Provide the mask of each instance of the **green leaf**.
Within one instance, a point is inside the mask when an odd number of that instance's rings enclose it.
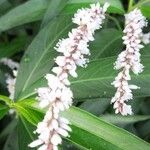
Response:
[[[97,2],[94,0],[70,0],[64,9],[64,12],[68,14],[72,14],[76,12],[76,10],[82,7],[85,7],[90,6],[88,5]],[[123,14],[124,14],[125,11],[124,10],[122,3],[121,4],[120,0],[97,0],[101,3],[99,4],[105,4],[103,3],[108,2],[110,5],[109,9],[108,7],[108,12],[112,13]]]
[[[0,103],[0,119],[2,119],[5,115],[7,112],[9,108],[7,106],[3,105]]]
[[[148,120],[146,121],[144,122],[146,123],[140,124],[141,123],[137,124],[138,131],[138,134],[145,140],[149,141],[150,139],[150,120]]]
[[[117,75],[117,73],[113,68],[113,63],[114,63],[116,59],[115,57],[111,57],[109,58],[101,59],[90,62],[87,68],[85,69],[79,69],[77,73],[78,73],[79,77],[76,79],[71,78],[71,87],[73,91],[75,99],[82,100],[92,98],[110,98],[115,94],[115,90],[116,90],[111,84],[111,83]],[[150,92],[150,86],[149,88],[150,82],[149,77],[150,79],[150,73],[149,56],[145,56],[143,57],[142,58],[142,63],[144,64],[145,68],[143,73],[139,75],[138,76],[133,74],[131,75],[132,77],[131,83],[141,87],[139,90],[135,90],[133,91],[134,97],[142,97],[149,96]]]
[[[132,10],[136,8],[142,9],[141,10],[142,12],[145,17],[150,17],[150,0],[141,0],[130,9]]]
[[[117,30],[112,28],[112,29],[107,28],[107,29],[102,30],[96,33],[95,35],[95,39],[91,44],[90,48],[91,52],[90,60],[101,58],[102,58],[118,55],[122,49],[123,45],[122,44],[122,34],[123,36],[122,32],[121,32]]]
[[[0,18],[0,32],[3,31],[4,31],[23,24],[35,21],[40,20],[42,19],[49,5],[49,0],[31,0],[11,10]],[[70,0],[65,8],[64,7],[63,13],[68,14],[68,13],[71,14],[75,12],[77,12],[75,11],[83,6],[89,6],[89,4],[94,3],[95,3],[95,0]],[[118,0],[107,0],[111,5],[109,9],[108,8],[109,12],[114,13],[122,14],[124,13],[124,9],[120,1]],[[51,11],[50,17],[54,15],[51,14],[55,13],[53,11],[54,7]],[[102,0],[99,2],[103,4],[105,1],[106,0]],[[61,10],[62,6],[59,6],[61,8],[58,10]],[[60,4],[62,5],[63,1]]]
[[[77,71],[78,75],[78,79],[70,78],[71,82],[71,87],[73,91],[74,95],[74,98],[78,100],[82,100],[97,98],[110,98],[115,94],[115,90],[116,90],[111,84],[111,83],[117,75],[117,73],[113,68],[113,63],[115,62],[116,58],[117,57],[110,57],[106,58],[103,58],[98,60],[94,60],[90,62],[87,68],[81,68]],[[149,96],[150,94],[150,86],[149,88],[150,82],[149,78],[150,76],[150,70],[149,61],[150,57],[148,56],[143,56],[142,59],[142,63],[144,64],[145,68],[143,73],[137,76],[138,75],[131,74],[132,78],[131,83],[141,87],[140,89],[136,90],[133,91],[134,97],[142,97]],[[23,95],[22,99],[24,99],[24,97],[33,96],[31,95],[35,94],[34,89],[28,88]],[[42,80],[33,88],[37,88],[40,86],[44,86],[45,82],[41,82]]]
[[[55,23],[50,26],[49,29],[45,29],[39,33],[39,34],[32,43],[29,47],[27,52],[24,57],[21,63],[20,69],[18,75],[16,87],[16,96],[17,100],[19,98],[24,99],[33,94],[35,94],[35,88],[39,88],[37,87],[43,84],[45,80],[41,77],[43,76],[49,71],[54,63],[54,59],[53,58],[55,57],[56,53],[53,47],[55,46],[55,42],[57,42],[59,38],[60,37],[56,34],[53,38],[56,36],[56,40],[51,42],[52,39],[49,40],[49,42],[46,46],[42,44],[40,46],[41,40],[43,38],[42,42],[48,38],[49,37],[45,37],[45,31],[46,33],[49,31],[51,36],[53,30],[54,34],[55,33],[53,28],[56,26],[57,22]],[[122,50],[122,41],[121,39],[122,33],[115,29],[109,29],[107,30],[103,30],[99,32],[96,33],[95,40],[91,45],[90,47],[91,51],[91,56],[90,60],[92,59],[96,59],[102,57],[106,57],[110,56],[117,55],[120,50],[121,48]],[[29,57],[29,62],[26,62],[26,57]],[[66,23],[70,21],[69,18]],[[43,49],[45,49],[45,52],[43,52]],[[19,91],[21,95],[19,97]],[[35,64],[38,62],[37,66]],[[48,60],[49,58],[49,62],[48,64]],[[43,65],[41,64],[45,64],[45,66]],[[61,26],[62,27],[63,23]],[[43,55],[41,54],[44,53]],[[22,91],[20,90],[23,89]]]
[[[9,43],[5,42],[7,43],[1,43],[0,46],[0,50],[1,54],[0,52],[0,58],[6,57],[10,57],[14,55],[16,53],[22,50],[25,45],[27,41],[27,38],[25,37],[21,37],[17,38]]]
[[[7,96],[1,95],[0,96],[0,101],[2,101],[6,103],[8,105],[10,105],[12,103],[11,98],[10,100]]]
[[[48,24],[51,19],[59,14],[62,9],[64,8],[68,1],[69,0],[62,0],[64,1],[60,0],[55,1],[57,0],[51,0],[48,7],[46,12],[43,18],[42,24],[41,27],[43,27]]]
[[[18,126],[18,138],[19,150],[27,150],[31,149],[31,148],[28,147],[28,146],[35,138],[35,134],[34,136],[33,131],[37,128],[34,126],[25,119],[25,118],[21,116],[19,117]],[[34,149],[32,148],[32,149],[32,150],[36,150]]]
[[[141,5],[141,8],[140,8],[142,12],[142,14],[146,17],[150,18],[150,3],[149,1],[148,5],[144,5],[143,8]]]
[[[28,48],[21,62],[20,67],[17,78],[16,85],[15,95],[15,99],[19,99],[20,98],[25,99],[30,92],[32,93],[38,85],[36,84],[39,80],[43,79],[44,76],[50,69],[54,64],[54,59],[56,55],[56,53],[54,49],[54,47],[59,40],[59,39],[64,37],[65,36],[72,25],[72,23],[70,23],[70,17],[67,17],[64,16],[57,18],[51,22],[40,31],[39,33]]]
[[[80,107],[80,108],[89,112],[95,115],[99,115],[103,113],[106,109],[109,105],[110,107],[110,99],[102,98],[101,99],[99,98],[97,99],[89,99],[91,100],[86,99],[86,101],[81,104]]]
[[[7,0],[1,0],[0,3],[0,16],[4,14],[11,6],[10,2]]]
[[[9,123],[1,132],[0,135],[0,140],[1,142],[6,140],[6,139],[13,130],[15,130],[15,128],[17,124],[17,119],[16,118],[14,119],[10,122]]]
[[[17,128],[15,126],[15,129],[11,132],[10,132],[8,137],[5,143],[3,150],[20,150],[18,146],[18,137],[16,133],[17,132]]]
[[[36,137],[36,135],[32,133],[36,128],[37,123],[41,121],[44,115],[44,112],[42,111],[36,106],[37,102],[35,99],[25,99],[27,100],[23,100],[16,103],[15,106],[16,109],[18,114],[19,114],[18,129],[18,138],[19,148],[22,150],[29,150],[28,144],[30,144]],[[22,131],[24,131],[23,133],[22,135]]]
[[[31,106],[32,105],[34,104],[29,102],[31,101],[27,100],[26,101],[25,103],[24,100],[22,101],[20,103],[16,103],[15,106],[16,109],[19,115],[20,116],[21,116],[30,122],[31,124],[36,126],[36,124],[40,121],[38,120],[42,120],[43,114],[43,112],[39,110],[35,107]]]
[[[150,56],[150,44],[148,44],[146,45],[145,46],[141,51],[142,56],[143,55]]]
[[[104,115],[100,116],[101,119],[111,123],[113,124],[117,124],[115,125],[119,124],[126,125],[126,124],[130,124],[142,121],[149,120],[150,119],[150,115],[142,115],[144,116],[140,115],[128,116],[114,115]]]
[[[0,32],[3,31],[7,30],[20,25],[30,22],[36,21],[41,19],[47,8],[49,1],[50,0],[31,0],[13,9],[6,14],[0,18]]]
[[[63,113],[63,116],[70,120],[72,124],[72,128],[73,130],[71,133],[70,141],[71,141],[75,144],[79,145],[83,147],[83,149],[87,149],[98,150],[98,149],[105,150],[128,150],[129,148],[133,150],[144,150],[142,149],[149,150],[150,148],[150,144],[137,137],[130,133],[124,130],[113,125],[109,124],[94,116],[80,109],[73,107],[67,111]]]
[[[69,134],[72,136],[68,139],[70,141],[82,149],[90,149],[95,150],[99,149],[106,150],[128,150],[129,146],[132,150],[142,150],[144,149],[149,150],[150,146],[150,145],[141,139],[126,131],[111,124],[107,123],[104,121],[92,115],[91,114],[80,109],[75,107],[71,107],[70,109],[62,113],[62,116],[65,117],[70,120],[73,131]],[[21,117],[22,126],[26,129],[20,129],[20,131],[26,130],[26,137],[22,136],[22,139],[19,141],[26,141],[27,138],[31,140],[33,140],[32,132],[33,130],[30,126],[29,122],[25,120],[26,119]],[[33,103],[33,102],[29,100],[23,101],[18,103],[22,103],[22,105],[29,103],[30,108],[32,107],[31,103]],[[37,111],[37,114],[33,113],[33,115],[37,116],[39,115],[39,111]],[[33,109],[35,110],[34,106]],[[30,141],[27,142],[30,143]]]

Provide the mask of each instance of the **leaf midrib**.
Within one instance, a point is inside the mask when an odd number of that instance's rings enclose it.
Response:
[[[114,76],[110,76],[108,77],[103,77],[99,78],[101,77],[97,78],[85,79],[78,80],[71,82],[71,86],[73,84],[85,82],[92,81],[102,80],[107,79],[111,79],[116,77]],[[141,75],[138,77],[142,78],[143,77],[147,77],[148,76],[149,78],[150,75],[149,74],[147,75]],[[131,74],[131,76],[132,76],[132,75]]]
[[[77,116],[80,115],[82,119],[86,114],[86,116],[88,115],[89,120],[93,121],[94,124],[94,122],[99,125],[102,123],[100,122],[104,123],[103,125],[105,124],[109,126],[114,127],[120,130],[120,132],[125,132],[123,133],[128,134],[128,137],[134,137],[137,141],[141,141],[143,143],[148,144],[148,143],[139,138],[133,134],[132,134],[129,132],[114,125],[110,123],[106,123],[106,122],[102,120],[97,118],[97,117],[92,114],[88,112],[83,110],[76,107],[72,107],[71,115],[72,113],[76,114],[76,111],[78,111]],[[102,135],[98,135],[96,133],[98,132],[91,133],[88,129],[87,127],[83,127],[86,125],[77,125],[80,123],[77,123],[73,120],[72,124],[73,124],[78,127],[85,130],[86,131],[88,131],[88,132],[95,135],[96,136],[100,137],[100,139]],[[102,138],[103,139],[106,141],[108,141],[109,143],[113,143],[110,141],[104,139],[107,139],[107,137],[105,136],[103,137]],[[66,117],[68,116],[66,115],[62,115]],[[84,113],[84,115],[80,114],[83,113]],[[92,120],[90,119],[92,116]],[[122,144],[121,148],[123,146]],[[77,121],[79,122],[79,120]]]
[[[118,147],[120,150],[124,150],[122,148],[117,145],[113,144],[112,142],[105,139],[105,137],[101,137],[103,136],[98,135],[87,129],[82,127],[82,126],[79,125],[74,122],[73,124],[74,126],[83,130],[99,138],[104,140],[105,142],[110,143],[110,144],[116,146],[114,147]]]

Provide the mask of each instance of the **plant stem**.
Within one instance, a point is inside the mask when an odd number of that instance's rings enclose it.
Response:
[[[137,4],[132,7],[130,11],[145,4],[149,2],[150,2],[150,0],[140,0]]]
[[[132,8],[132,7],[134,0],[129,0],[128,7],[128,14]]]

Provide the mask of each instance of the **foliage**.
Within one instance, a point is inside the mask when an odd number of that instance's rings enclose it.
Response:
[[[87,150],[91,149],[96,150],[150,150],[150,121],[150,112],[149,108],[150,104],[150,45],[145,46],[142,50],[142,62],[145,67],[144,71],[140,76],[132,75],[132,83],[142,87],[134,92],[134,100],[131,102],[134,110],[134,115],[124,117],[119,115],[115,115],[112,107],[110,104],[111,97],[115,94],[115,90],[111,83],[114,79],[117,73],[113,68],[113,64],[117,56],[123,49],[122,39],[124,24],[124,14],[131,10],[137,7],[140,8],[144,15],[149,18],[150,16],[150,0],[141,0],[134,2],[130,8],[128,2],[121,0],[107,0],[111,4],[104,24],[102,30],[98,31],[95,36],[95,41],[90,43],[90,48],[91,52],[90,61],[87,68],[79,68],[78,73],[79,77],[76,79],[70,78],[71,82],[71,88],[74,94],[74,105],[67,111],[61,114],[71,121],[72,132],[70,138],[66,138],[60,148],[66,150],[80,149]],[[29,150],[28,144],[36,137],[33,133],[38,122],[42,120],[45,111],[38,108],[35,89],[46,84],[44,75],[49,72],[54,65],[54,59],[57,54],[54,48],[59,39],[67,36],[67,34],[73,26],[71,19],[72,15],[79,8],[86,6],[96,1],[94,0],[9,0],[0,0],[0,35],[0,58],[9,57],[16,61],[20,62],[19,71],[17,77],[15,89],[15,96],[14,101],[8,98],[8,92],[6,92],[6,74],[13,74],[6,66],[0,64],[0,117],[1,121],[0,136],[0,146],[2,150]],[[100,4],[104,4],[105,0],[99,0]],[[13,114],[9,111],[16,110]],[[144,31],[149,31],[147,27]]]

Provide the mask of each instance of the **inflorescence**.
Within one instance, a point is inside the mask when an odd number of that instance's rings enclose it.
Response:
[[[125,15],[125,26],[123,39],[124,41],[123,43],[125,44],[126,48],[123,52],[120,53],[115,64],[114,68],[117,70],[121,70],[113,83],[112,83],[117,90],[115,95],[112,99],[111,102],[115,104],[114,105],[115,113],[120,113],[123,115],[132,114],[132,110],[131,106],[126,104],[127,101],[133,99],[132,89],[139,89],[139,87],[135,85],[130,85],[128,82],[130,79],[131,81],[130,70],[134,71],[132,72],[137,75],[142,72],[144,67],[140,62],[141,61],[140,58],[141,54],[140,53],[140,49],[144,47],[141,43],[142,35],[143,37],[142,31],[143,27],[147,25],[146,18],[144,17],[139,9],[136,9]]]
[[[37,128],[35,132],[39,134],[38,139],[29,144],[30,147],[35,147],[39,146],[38,150],[58,150],[58,145],[62,143],[62,139],[61,136],[65,137],[69,136],[71,129],[69,126],[69,122],[67,119],[60,116],[60,112],[65,110],[69,108],[72,104],[73,94],[70,88],[70,82],[67,77],[70,75],[76,78],[77,76],[76,70],[77,66],[86,67],[89,60],[86,56],[90,55],[89,47],[88,42],[94,40],[94,37],[93,37],[95,30],[100,29],[104,19],[105,19],[105,13],[109,5],[106,2],[103,7],[100,7],[99,3],[96,4],[92,4],[90,8],[85,8],[79,9],[72,20],[72,21],[79,26],[68,33],[68,38],[59,41],[55,48],[57,52],[62,54],[55,59],[57,66],[52,69],[53,74],[47,74],[46,77],[48,83],[48,87],[42,87],[37,89],[39,104],[41,108],[47,108],[46,114],[43,120],[39,124],[38,122]]]

